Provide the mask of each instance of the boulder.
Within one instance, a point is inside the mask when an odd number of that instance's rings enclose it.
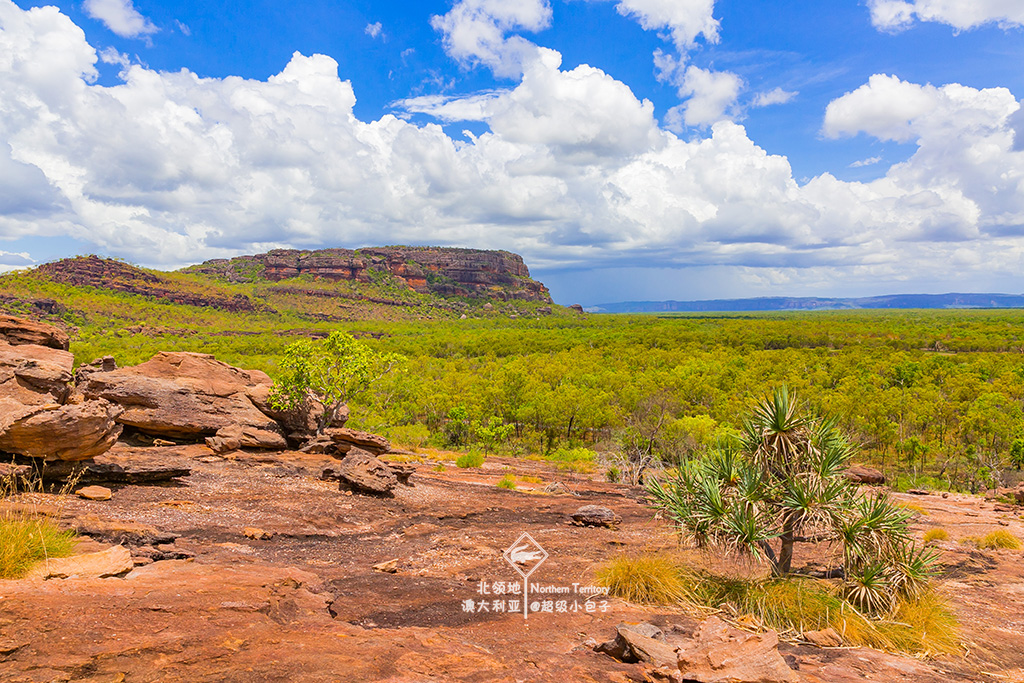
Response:
[[[870,485],[880,485],[884,484],[886,480],[884,474],[878,470],[860,465],[855,465],[848,468],[846,473],[847,477],[851,482]]]
[[[621,521],[621,517],[613,511],[605,507],[593,505],[587,505],[580,508],[570,515],[574,524],[581,526],[585,526],[615,528]]]
[[[340,482],[340,488],[344,489],[348,488],[361,492],[379,495],[390,495],[398,483],[398,479],[391,468],[385,463],[369,453],[357,448],[353,448],[342,461],[337,472]]]
[[[73,357],[69,352],[32,344],[15,346],[0,340],[0,399],[7,398],[26,405],[40,405],[66,402],[70,394],[70,383],[72,379]]]
[[[6,399],[0,399],[0,451],[49,460],[77,461],[92,458],[109,450],[120,435],[122,428],[115,421],[121,409],[105,400],[88,401],[80,404],[28,406]]]
[[[134,566],[130,552],[125,546],[115,546],[104,551],[69,557],[45,560],[28,574],[26,578],[33,579],[78,578],[104,578],[122,575],[132,570]]]
[[[369,433],[341,427],[332,427],[324,430],[324,434],[341,447],[348,446],[356,447],[377,455],[388,453],[391,449],[391,444],[387,439],[381,436]]]
[[[0,313],[0,340],[11,345],[35,345],[65,351],[69,349],[69,336],[62,330],[51,325],[14,317]]]
[[[731,627],[716,617],[710,617],[701,624],[693,639],[678,649],[678,668],[684,680],[700,683],[799,683],[800,677],[789,666],[778,650],[778,635],[773,631],[762,633],[748,633]]]
[[[239,369],[218,361],[212,355],[186,352],[161,352],[145,363],[108,372],[90,372],[79,388],[86,398],[107,400],[125,407],[117,421],[149,435],[173,438],[221,437],[225,443],[216,442],[227,451],[230,439],[237,439],[239,444],[282,449],[285,435],[275,420],[259,410],[249,395],[262,396],[273,383],[265,373]]]

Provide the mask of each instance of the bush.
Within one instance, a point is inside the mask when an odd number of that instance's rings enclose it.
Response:
[[[805,413],[784,387],[757,405],[746,422],[742,452],[727,447],[677,468],[675,478],[663,483],[652,476],[646,485],[653,504],[700,546],[739,550],[768,563],[775,578],[790,574],[795,543],[834,543],[842,549],[845,598],[859,609],[874,614],[888,613],[900,599],[915,600],[930,579],[935,558],[932,551],[915,547],[907,523],[913,513],[892,502],[884,493],[865,495],[845,477],[854,450],[833,421]]]
[[[997,530],[986,535],[977,542],[978,547],[982,549],[1006,549],[1019,550],[1023,547],[1021,541],[1010,532],[1003,530]]]
[[[946,541],[950,538],[948,532],[942,528],[935,528],[927,531],[924,535],[924,543],[929,544],[941,541]]]
[[[567,448],[561,447],[547,457],[548,460],[557,463],[558,469],[577,473],[588,474],[596,471],[596,453],[590,449],[584,448]]]
[[[429,429],[425,425],[417,424],[395,426],[389,427],[384,434],[393,442],[405,446],[414,451],[425,446],[428,442],[431,435]]]
[[[485,460],[485,456],[478,452],[469,452],[458,456],[455,463],[458,468],[478,468],[482,466]]]
[[[441,472],[445,472],[447,467],[443,464],[445,463],[437,462],[433,468],[434,471]]]
[[[506,474],[497,482],[497,487],[510,490],[516,490],[516,480],[512,475]]]

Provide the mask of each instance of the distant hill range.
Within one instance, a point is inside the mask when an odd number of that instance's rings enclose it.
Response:
[[[169,309],[159,314],[145,308],[146,302],[211,309],[245,316],[282,315],[296,321],[326,322],[375,319],[412,320],[481,315],[529,316],[571,313],[553,304],[547,288],[531,276],[521,256],[510,252],[454,248],[389,246],[358,249],[276,250],[261,254],[213,260],[172,272],[141,268],[113,259],[85,255],[44,264],[32,269],[0,275],[0,310],[54,318],[68,312],[87,315],[89,309],[116,317],[180,315]]]
[[[944,294],[908,294],[855,298],[789,297],[771,297],[736,299],[723,299],[696,301],[659,301],[625,302],[600,304],[586,308],[587,312],[606,313],[744,312],[875,309],[947,309],[970,308],[1024,308],[1024,295],[985,293],[948,293]]]

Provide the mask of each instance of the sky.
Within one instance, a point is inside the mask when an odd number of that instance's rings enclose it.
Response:
[[[504,249],[520,254],[559,304],[774,296],[863,296],[897,293],[1024,292],[1024,3],[1019,0],[578,0],[264,1],[225,3],[144,0],[0,1],[0,272],[92,252],[159,269],[279,248],[349,247],[402,244]]]

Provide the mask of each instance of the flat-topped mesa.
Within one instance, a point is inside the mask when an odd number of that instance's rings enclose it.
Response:
[[[522,257],[511,252],[439,247],[375,247],[362,249],[276,250],[258,255],[208,261],[187,270],[222,277],[232,281],[245,281],[261,278],[278,281],[305,275],[332,280],[373,281],[373,272],[389,273],[417,292],[438,294],[442,296],[465,296],[477,298],[515,299],[546,302],[552,301],[547,289],[542,283],[532,280]]]

